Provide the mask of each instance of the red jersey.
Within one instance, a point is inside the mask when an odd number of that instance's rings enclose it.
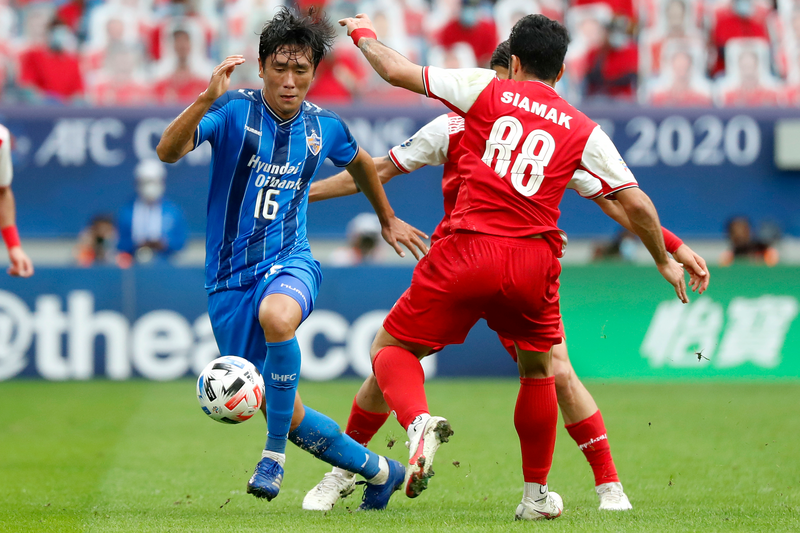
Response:
[[[443,166],[442,185],[444,208],[444,216],[431,236],[431,244],[452,233],[450,223],[450,217],[457,200],[458,192],[463,180],[458,172],[458,162],[465,153],[460,141],[465,131],[465,119],[454,112],[436,118],[424,126],[405,142],[389,150],[389,156],[397,168],[404,173],[409,173],[426,165]],[[602,182],[587,172],[577,171],[566,187],[572,189],[584,198],[592,199],[613,193],[604,191]]]
[[[464,153],[450,160],[457,161],[456,172],[462,179],[450,219],[451,231],[468,231],[508,237],[526,237],[542,233],[558,256],[562,255],[566,237],[558,228],[559,204],[568,183],[580,171],[599,179],[606,194],[638,185],[608,136],[591,120],[560,97],[553,88],[541,82],[529,81],[498,80],[492,70],[476,69],[445,70],[434,67],[424,67],[425,95],[441,100],[465,119],[463,136],[459,144]]]

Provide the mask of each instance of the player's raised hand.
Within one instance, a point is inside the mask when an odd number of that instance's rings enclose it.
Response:
[[[339,20],[338,23],[347,29],[347,34],[349,37],[354,30],[363,28],[375,31],[372,22],[366,14],[358,14],[354,17],[350,17]]]
[[[22,277],[26,278],[32,276],[34,272],[32,262],[21,246],[15,246],[8,250],[10,262],[10,266],[7,271],[9,275],[17,277]]]
[[[215,100],[224,94],[228,90],[230,83],[230,77],[233,72],[235,67],[245,62],[244,56],[240,55],[231,55],[226,58],[214,69],[208,87],[204,93],[209,98]]]
[[[402,244],[411,251],[415,258],[418,260],[428,252],[428,246],[421,240],[429,237],[423,232],[394,216],[392,216],[386,224],[382,226],[382,236],[395,250],[400,257],[405,257],[405,253],[399,245]]]
[[[707,289],[710,279],[710,275],[705,260],[686,245],[682,244],[672,255],[678,263],[682,264],[684,268],[690,275],[689,285],[694,293],[702,294]]]
[[[686,291],[686,286],[683,267],[670,257],[666,263],[657,265],[658,270],[667,281],[672,284],[679,299],[684,303],[688,303],[689,301]]]

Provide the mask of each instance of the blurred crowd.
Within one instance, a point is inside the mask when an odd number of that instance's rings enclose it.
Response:
[[[572,36],[565,78],[558,89],[573,103],[597,100],[665,106],[800,106],[800,0],[464,0],[295,0],[300,9],[320,4],[332,20],[362,12],[371,16],[382,40],[416,62],[446,67],[486,66],[497,43],[506,39],[514,23],[524,14],[541,13],[565,23]],[[0,103],[33,102],[74,103],[102,106],[172,105],[190,103],[205,87],[213,66],[228,54],[244,54],[248,61],[234,73],[233,87],[258,87],[257,64],[258,32],[283,0],[0,0]],[[325,104],[359,101],[416,103],[418,96],[388,87],[370,68],[342,31],[330,57],[320,65],[309,99]]]

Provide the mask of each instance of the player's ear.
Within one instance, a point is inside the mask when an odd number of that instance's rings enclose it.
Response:
[[[555,81],[557,82],[560,81],[564,74],[565,70],[565,64],[562,63],[562,66],[557,76]]]
[[[521,63],[519,57],[511,54],[511,62],[510,78],[515,80],[521,69]]]
[[[265,64],[266,63],[259,60],[258,65],[259,65],[258,68],[259,69],[258,74],[259,78],[264,78],[264,71],[265,67],[264,66]]]

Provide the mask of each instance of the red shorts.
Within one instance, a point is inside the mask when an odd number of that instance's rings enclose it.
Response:
[[[544,352],[561,341],[558,289],[561,265],[544,239],[502,237],[473,233],[456,233],[439,240],[419,263],[414,272],[411,285],[391,310],[384,323],[385,330],[397,339],[433,348],[462,343],[478,319],[485,318],[490,328],[503,337],[514,341],[524,350]]]
[[[514,341],[506,338],[501,335],[498,335],[498,338],[502,345],[506,350],[515,362],[517,361],[517,355],[515,346]],[[565,339],[565,333],[563,323],[561,320],[559,324],[559,329],[562,341]],[[561,344],[561,342],[558,342],[553,345]]]

